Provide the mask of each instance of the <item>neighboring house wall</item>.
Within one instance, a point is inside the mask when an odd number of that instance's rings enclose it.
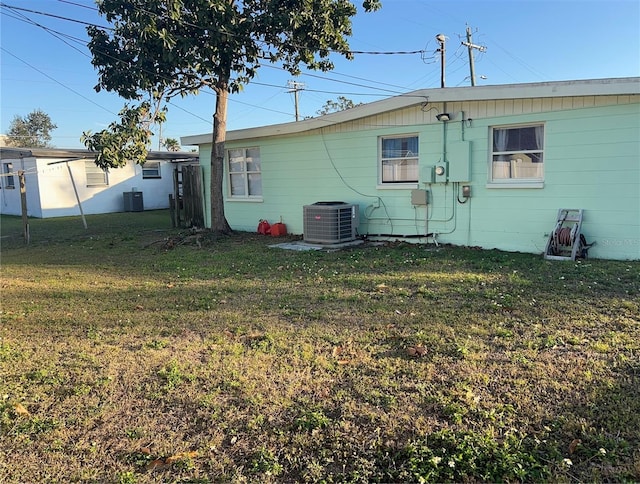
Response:
[[[165,160],[146,162],[144,169],[148,170],[143,175],[143,167],[131,163],[122,168],[110,169],[104,178],[91,159],[80,159],[67,162],[60,162],[70,157],[59,157],[37,158],[33,157],[20,159],[3,158],[2,165],[12,164],[16,173],[22,165],[25,173],[27,200],[27,211],[29,216],[43,218],[78,215],[80,211],[74,190],[74,183],[85,214],[120,212],[125,210],[123,192],[135,191],[142,192],[144,210],[165,209],[169,207],[169,195],[174,192],[173,172],[175,164]],[[0,213],[10,215],[21,215],[20,191],[16,174],[15,188],[8,188],[3,183],[0,195]]]
[[[228,175],[225,179],[225,212],[230,225],[237,230],[255,231],[259,220],[266,219],[273,223],[281,217],[292,234],[303,233],[303,206],[314,202],[336,200],[358,204],[360,208],[359,234],[413,237],[434,233],[437,242],[523,252],[542,253],[560,208],[585,209],[582,232],[589,243],[596,242],[588,254],[594,258],[640,259],[640,95],[615,95],[426,103],[296,134],[229,140],[226,149],[259,147],[262,174],[262,198],[238,200],[228,195]],[[492,127],[541,125],[543,129],[543,169],[533,169],[526,154],[513,169],[542,175],[542,180],[511,184],[491,183]],[[396,186],[380,184],[379,136],[417,135],[419,140],[419,179],[417,183]],[[450,183],[432,183],[432,167],[445,160],[449,162]],[[428,189],[429,206],[412,205],[412,189]],[[434,115],[442,112],[453,113],[454,119],[448,123],[438,122]],[[210,145],[201,145],[201,159],[209,160]],[[462,185],[471,186],[471,197],[467,199],[462,196]],[[205,178],[209,194],[209,166]]]
[[[0,181],[0,213],[10,215],[21,215],[22,211],[20,187],[18,173],[20,171],[24,171],[25,177],[25,187],[30,187],[26,191],[26,198],[28,213],[29,216],[38,217],[42,217],[42,212],[40,202],[40,192],[39,183],[37,175],[37,162],[35,158],[23,158],[21,159],[2,159],[0,162],[2,175]]]

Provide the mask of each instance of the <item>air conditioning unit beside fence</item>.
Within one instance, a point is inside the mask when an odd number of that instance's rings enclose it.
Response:
[[[303,207],[303,240],[307,242],[325,244],[334,244],[356,240],[359,221],[359,207],[353,204],[349,204],[342,202],[317,202],[311,205],[307,205]]]

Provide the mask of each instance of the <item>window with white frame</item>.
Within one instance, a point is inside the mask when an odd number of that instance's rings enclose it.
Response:
[[[161,178],[160,166],[160,162],[154,162],[146,161],[142,167],[142,175],[143,179],[147,179],[156,178],[156,179]]]
[[[260,153],[259,148],[248,148],[232,149],[227,151],[228,188],[230,198],[259,199],[262,197],[262,182]]]
[[[101,168],[97,166],[93,160],[85,160],[85,170],[87,185],[88,187],[97,186],[104,186],[108,185],[108,179],[107,172]]]
[[[3,163],[3,185],[5,189],[15,189],[15,178],[13,172],[13,163]]]
[[[544,177],[544,127],[541,123],[534,125],[524,125],[492,128],[492,155],[489,179],[492,183],[537,182],[542,182]]]
[[[403,135],[399,136],[379,137],[380,178],[381,184],[414,183],[418,183],[418,148],[419,144],[417,135]]]

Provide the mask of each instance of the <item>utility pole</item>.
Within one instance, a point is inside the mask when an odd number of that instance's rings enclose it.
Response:
[[[472,41],[472,34],[470,26],[467,26],[466,31],[466,42],[462,42],[460,43],[468,48],[470,71],[471,86],[475,86],[475,69],[474,60],[473,49],[477,49],[481,52],[485,52],[487,47],[473,44]]]
[[[290,89],[288,92],[290,93],[293,92],[294,94],[295,110],[295,120],[299,122],[299,106],[298,91],[304,90],[305,84],[293,81],[288,81],[288,85]]]
[[[435,39],[440,43],[440,48],[436,51],[439,51],[441,55],[441,88],[445,88],[445,67],[446,63],[445,54],[445,46],[446,38],[444,34],[438,34]]]

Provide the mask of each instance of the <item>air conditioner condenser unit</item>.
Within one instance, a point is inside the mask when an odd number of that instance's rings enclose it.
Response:
[[[318,202],[303,207],[303,240],[307,242],[323,244],[335,244],[352,241],[357,238],[357,231],[359,223],[359,206],[342,202]]]

